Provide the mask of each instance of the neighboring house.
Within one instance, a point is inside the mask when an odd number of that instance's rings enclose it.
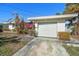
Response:
[[[11,21],[13,22],[4,22],[0,23],[3,27],[3,30],[6,31],[13,31],[15,29],[16,31],[15,27],[16,29],[16,25],[15,21]],[[28,21],[24,22],[24,28],[26,29],[32,27],[31,21]],[[19,26],[23,26],[20,22]]]
[[[11,30],[15,29],[16,26],[15,25],[11,23],[11,24],[8,25],[9,30],[13,31]]]
[[[78,14],[66,14],[62,15],[49,16],[35,17],[31,17],[27,19],[35,23],[35,29],[37,33],[37,36],[50,37],[55,37],[56,39],[58,32],[66,32],[67,30],[65,25],[65,21],[74,17],[78,16]]]
[[[6,31],[11,30],[11,31],[15,28],[14,23],[4,22],[2,23],[1,23],[3,27],[3,30]]]

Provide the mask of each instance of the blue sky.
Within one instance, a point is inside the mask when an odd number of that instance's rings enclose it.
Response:
[[[14,4],[12,3],[8,3],[6,4],[5,2],[4,4],[0,4],[0,22],[4,22],[8,20],[8,19],[13,17],[13,13],[17,12],[20,16],[24,18],[25,20],[25,22],[28,17],[39,16],[43,16],[54,15],[59,12],[63,12],[65,7],[65,4],[63,3],[24,3],[26,4],[22,3],[17,4],[19,3]]]

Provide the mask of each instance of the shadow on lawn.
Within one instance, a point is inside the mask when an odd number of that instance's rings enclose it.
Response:
[[[0,37],[0,46],[4,45],[9,42],[12,43],[16,43],[20,42],[19,38],[16,37],[18,36],[14,36],[9,38],[4,37]]]

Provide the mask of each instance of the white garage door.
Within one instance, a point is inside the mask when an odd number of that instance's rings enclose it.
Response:
[[[53,24],[39,24],[38,31],[38,36],[51,37],[57,37],[57,24],[55,23]]]

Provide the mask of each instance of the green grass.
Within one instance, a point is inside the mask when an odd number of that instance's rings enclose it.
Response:
[[[12,55],[24,46],[27,42],[25,41],[20,41],[22,42],[14,43],[10,42],[5,44],[5,45],[0,46],[0,56],[11,56]]]
[[[0,56],[10,56],[14,54],[15,53],[20,49],[31,40],[27,41],[29,40],[22,41],[14,38],[17,37],[21,36],[13,33],[12,34],[10,33],[0,33]],[[26,39],[28,39],[27,37]]]
[[[79,47],[70,46],[66,45],[63,45],[71,57],[72,56],[79,56]]]
[[[4,56],[7,55],[5,56],[12,55],[12,51],[13,53],[12,49],[11,49],[7,47],[2,46],[1,48],[0,46],[0,55],[2,56]]]
[[[0,37],[0,56],[8,56],[12,55],[21,48],[28,42],[26,41],[21,41],[15,40],[13,37],[15,36],[11,37],[10,39],[5,37]],[[8,41],[5,41],[6,40]]]

